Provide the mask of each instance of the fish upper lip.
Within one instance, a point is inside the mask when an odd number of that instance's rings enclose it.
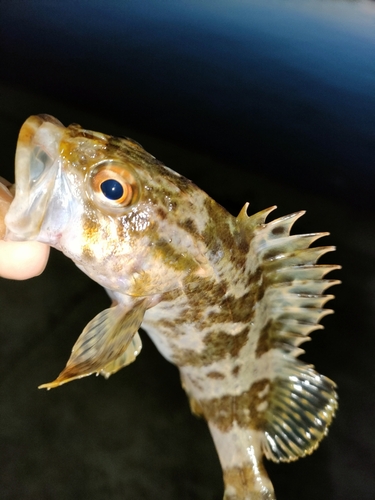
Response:
[[[5,219],[5,223],[7,228],[6,239],[11,240],[30,240],[37,239],[43,220],[45,210],[52,195],[53,185],[59,165],[59,146],[63,132],[65,129],[59,121],[48,115],[39,115],[29,117],[22,126],[19,135],[16,152],[15,165],[16,188],[15,195]],[[36,157],[39,151],[40,158]],[[37,171],[39,167],[39,176]]]

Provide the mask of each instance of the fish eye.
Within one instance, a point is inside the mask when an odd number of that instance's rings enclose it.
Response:
[[[109,209],[113,209],[126,207],[132,204],[136,201],[138,193],[138,187],[134,177],[124,165],[109,161],[98,164],[92,170],[90,174],[90,182],[93,195],[99,203]]]
[[[119,200],[123,197],[124,191],[123,187],[120,182],[114,179],[107,179],[101,183],[100,188],[105,197],[111,200],[115,201]]]

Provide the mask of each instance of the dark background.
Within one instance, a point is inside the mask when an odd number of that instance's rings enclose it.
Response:
[[[327,438],[312,456],[288,465],[267,464],[279,500],[373,500],[375,496],[375,408],[374,395],[375,201],[375,3],[368,1],[321,0],[175,1],[150,0],[8,1],[0,1],[0,124],[2,147],[1,175],[12,180],[14,154],[19,127],[30,114],[50,112],[66,124],[77,122],[87,128],[132,137],[167,165],[189,177],[235,215],[247,200],[253,212],[277,203],[276,216],[304,208],[309,212],[296,224],[296,232],[331,231],[325,243],[337,245],[339,251],[324,258],[324,262],[341,263],[344,269],[331,275],[344,281],[336,290],[335,315],[324,319],[325,331],[315,333],[304,358],[339,384],[340,410]],[[37,391],[36,386],[53,378],[64,366],[72,346],[85,324],[109,303],[103,291],[55,251],[43,276],[22,283],[0,280],[0,497],[6,499],[173,499],[221,500],[222,490],[220,467],[205,423],[192,417],[175,368],[162,359],[144,333],[144,349],[135,363],[107,381],[93,376],[49,392]]]

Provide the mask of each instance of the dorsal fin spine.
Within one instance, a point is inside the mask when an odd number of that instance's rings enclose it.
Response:
[[[328,233],[324,232],[289,236],[292,226],[305,212],[296,212],[265,224],[265,218],[274,207],[247,218],[245,206],[237,220],[252,232],[247,267],[254,276],[260,276],[259,283],[261,290],[257,304],[254,331],[259,331],[259,339],[255,351],[255,359],[269,359],[269,379],[270,389],[266,396],[268,405],[265,411],[263,424],[258,428],[264,431],[263,450],[266,456],[275,461],[290,461],[311,453],[326,433],[337,407],[337,398],[334,382],[314,371],[313,367],[296,359],[304,351],[298,347],[309,338],[311,331],[324,328],[320,324],[321,319],[334,311],[323,307],[333,298],[333,294],[324,294],[325,290],[340,282],[336,280],[326,280],[323,276],[341,266],[316,263],[325,254],[335,250],[335,246],[309,246]]]

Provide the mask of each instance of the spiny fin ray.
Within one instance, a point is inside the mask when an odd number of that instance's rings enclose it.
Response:
[[[254,231],[256,228],[264,226],[267,216],[278,207],[275,206],[265,209],[250,216],[247,215],[247,209],[250,203],[246,203],[242,209],[237,217],[237,222],[245,227],[249,231]]]
[[[299,347],[314,330],[324,328],[319,324],[322,318],[333,311],[323,307],[333,296],[324,292],[340,281],[323,279],[328,273],[341,267],[329,264],[317,265],[319,258],[326,253],[336,249],[332,246],[322,246],[310,247],[315,241],[330,233],[315,233],[290,236],[291,227],[304,212],[296,212],[265,224],[264,217],[271,213],[269,209],[246,219],[246,210],[241,212],[238,222],[252,226],[254,233],[248,258],[248,268],[255,277],[261,275],[259,282],[260,290],[253,327],[254,336],[258,333],[258,341],[255,351],[256,362],[267,355],[269,366],[268,377],[270,389],[265,398],[266,406],[260,419],[258,429],[263,431],[262,445],[265,456],[274,461],[292,461],[312,452],[326,433],[337,408],[337,395],[332,381],[316,372],[314,368],[296,359],[303,351]]]
[[[142,342],[138,333],[136,333],[131,340],[125,352],[115,359],[106,365],[100,370],[100,374],[106,378],[106,379],[121,369],[130,364],[134,361],[140,352],[142,348]]]

